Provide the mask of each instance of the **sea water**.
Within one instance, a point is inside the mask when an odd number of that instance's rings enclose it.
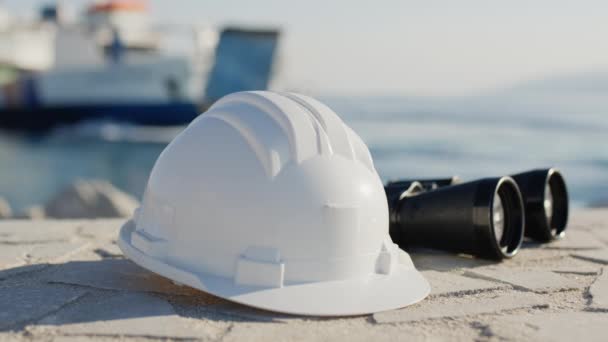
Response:
[[[534,168],[555,166],[564,172],[574,206],[605,205],[608,201],[608,97],[583,95],[553,96],[526,95],[476,98],[341,97],[320,97],[332,108],[360,135],[370,148],[377,171],[383,179],[444,177],[457,175],[466,180],[491,176],[499,176]],[[106,179],[119,188],[138,197],[142,195],[150,171],[157,157],[166,145],[183,127],[145,128],[130,125],[106,123],[86,123],[55,129],[42,135],[35,135],[0,131],[0,197],[7,199],[16,211],[47,201],[59,190],[77,179]]]

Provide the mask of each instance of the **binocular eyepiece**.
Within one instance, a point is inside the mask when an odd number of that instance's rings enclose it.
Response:
[[[405,248],[417,246],[441,249],[453,252],[471,254],[479,257],[497,260],[513,257],[517,253],[525,235],[540,242],[546,242],[563,236],[566,225],[568,212],[568,200],[565,182],[560,173],[554,169],[544,169],[525,172],[509,177],[489,178],[463,183],[456,177],[440,179],[414,180],[404,180],[387,183],[385,187],[390,213],[390,233],[394,242]]]

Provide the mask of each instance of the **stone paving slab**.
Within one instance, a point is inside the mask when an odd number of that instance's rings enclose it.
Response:
[[[118,293],[111,297],[100,295],[88,295],[81,300],[65,309],[48,316],[29,329],[32,332],[49,330],[68,335],[99,336],[137,336],[163,338],[204,338],[211,339],[221,332],[221,329],[207,329],[203,326],[197,325],[195,321],[178,316],[168,302],[160,298],[142,293]]]
[[[5,279],[19,273],[28,271],[39,270],[48,266],[44,263],[33,264],[28,267],[20,267],[27,264],[26,255],[32,250],[32,246],[15,245],[13,246],[2,246],[0,249],[0,280]]]
[[[465,272],[466,274],[484,279],[503,282],[510,284],[518,288],[541,293],[547,293],[553,291],[559,291],[575,289],[583,286],[583,284],[550,271],[546,270],[533,270],[525,271],[503,268],[479,268]]]
[[[473,316],[483,314],[490,314],[508,310],[535,308],[545,308],[549,305],[541,298],[530,294],[521,292],[510,295],[501,295],[477,299],[468,299],[456,298],[448,302],[441,301],[421,303],[398,310],[383,312],[374,314],[373,318],[376,323],[400,323],[427,320],[432,319],[451,318],[465,316]]]
[[[431,295],[462,294],[470,294],[482,291],[485,291],[501,289],[508,287],[506,284],[468,277],[462,275],[454,272],[443,272],[427,270],[421,272],[431,285]]]
[[[602,249],[604,250],[584,251],[579,251],[572,253],[573,257],[593,262],[604,265],[608,265],[608,249]]]
[[[212,300],[217,303],[209,303],[209,299],[206,298],[204,302],[195,308],[190,305],[182,305],[175,309],[181,314],[188,317],[199,318],[211,318],[220,320],[224,320],[248,322],[258,322],[285,323],[299,320],[303,320],[301,316],[291,315],[272,312],[254,308],[225,300],[214,296]],[[176,303],[174,300],[172,304]]]
[[[596,275],[600,273],[601,269],[601,265],[594,264],[577,258],[570,257],[554,266],[549,267],[550,271],[560,274],[565,274],[588,275]]]
[[[0,246],[0,280],[15,274],[40,268],[47,263],[59,262],[68,258],[73,254],[87,247],[88,243],[83,241],[62,241],[45,243],[5,245]]]
[[[605,208],[587,208],[583,209],[573,209],[569,216],[568,230],[588,230],[608,228],[606,222],[608,215],[608,210]]]
[[[159,338],[153,338],[134,336],[123,336],[119,337],[111,336],[92,336],[70,335],[56,335],[52,337],[52,342],[73,342],[88,341],[93,340],[99,342],[113,342],[117,341],[126,342],[136,342],[159,341],[171,341],[171,339]],[[201,339],[180,339],[179,341],[201,341]]]
[[[547,260],[552,259],[556,259],[568,256],[574,251],[570,249],[550,248],[546,248],[543,244],[539,244],[527,242],[524,242],[522,247],[516,256],[512,261],[515,263],[524,263]]]
[[[606,342],[608,335],[608,314],[600,314],[588,312],[564,312],[562,313],[542,313],[534,315],[516,315],[505,317],[490,325],[489,329],[492,335],[498,340],[531,341],[554,341],[558,342],[562,341],[567,342],[577,341],[594,342]]]
[[[382,341],[393,342],[402,340],[419,341],[431,339],[437,341],[444,340],[433,337],[431,333],[420,331],[406,325],[370,325],[364,320],[357,319],[353,320],[337,320],[329,322],[316,322],[284,324],[245,323],[233,326],[221,340],[226,342],[247,341],[273,341],[277,340],[290,341],[340,341],[359,342]],[[470,332],[470,338],[476,337]]]
[[[82,289],[78,289],[62,286],[48,286],[31,285],[27,286],[17,286],[0,288],[0,331],[16,327],[22,324],[32,320],[38,319],[59,309],[67,304],[76,300],[87,292]]]
[[[604,229],[608,229],[608,210],[573,211],[567,237],[556,244],[541,245],[528,242],[515,258],[500,263],[437,251],[417,249],[409,251],[415,264],[429,280],[433,288],[432,295],[418,304],[398,310],[364,316],[336,318],[316,318],[286,315],[259,310],[230,302],[187,287],[175,285],[171,281],[142,269],[124,258],[115,243],[118,231],[126,220],[0,221],[0,341],[101,341],[118,339],[129,341],[196,340],[230,341],[235,340],[268,341],[329,340],[380,341],[414,340],[442,341],[549,340],[572,339],[577,333],[588,341],[605,340],[608,311],[606,307],[605,271],[599,271],[608,264],[608,246],[604,239]]]
[[[601,241],[603,244],[608,246],[608,228],[604,227],[600,228],[597,228],[589,230],[589,233]]]
[[[591,302],[593,307],[598,308],[604,309],[608,310],[608,268],[604,268],[601,273],[596,279],[589,289],[589,293],[591,297]]]
[[[0,228],[0,245],[15,244],[24,244],[43,243],[63,241],[68,241],[75,237],[78,226],[82,224],[82,221],[46,221],[45,228],[42,230],[31,229],[31,221],[25,220],[10,220],[4,221]]]
[[[100,289],[119,290],[164,293],[178,295],[192,295],[201,292],[186,286],[180,286],[175,284],[169,280],[146,270],[126,259],[106,259],[95,261],[74,261],[63,264],[56,268],[54,272],[45,278],[46,281],[53,283],[60,283],[78,285],[92,287]]]
[[[602,266],[602,265],[573,257],[571,253],[580,251],[574,251],[570,250],[553,258],[527,259],[519,259],[519,253],[516,257],[504,262],[500,264],[494,265],[500,268],[506,268],[518,270],[546,270],[565,275],[569,274],[588,275],[594,275],[598,273]],[[543,250],[551,252],[552,250],[541,249]],[[587,252],[592,250],[585,250],[581,252]],[[491,265],[487,267],[491,269]]]
[[[589,231],[579,230],[574,230],[570,231],[566,230],[566,237],[563,238],[552,243],[544,244],[543,243],[542,248],[555,249],[585,250],[594,249],[602,249],[606,246],[601,240]]]

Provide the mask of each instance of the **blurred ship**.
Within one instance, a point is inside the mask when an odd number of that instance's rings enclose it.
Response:
[[[228,93],[245,90],[266,89],[271,81],[280,31],[276,29],[256,29],[227,26],[219,31],[207,28],[189,28],[185,31],[169,27],[153,29],[149,19],[147,2],[138,0],[94,2],[77,21],[68,22],[62,7],[57,5],[46,6],[41,9],[39,19],[33,22],[16,21],[5,11],[0,10],[0,127],[8,129],[43,130],[55,126],[83,121],[124,122],[145,125],[178,125],[188,123],[213,102]],[[185,44],[189,51],[179,54],[170,51],[167,37],[174,36],[177,30],[179,39],[188,38]]]

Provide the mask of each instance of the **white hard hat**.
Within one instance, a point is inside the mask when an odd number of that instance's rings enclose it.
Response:
[[[314,99],[300,95],[261,91],[234,93],[221,99],[177,136],[160,155],[150,175],[142,206],[121,230],[119,245],[126,256],[143,267],[173,280],[232,301],[264,309],[287,313],[324,316],[364,314],[402,307],[422,300],[431,291],[428,283],[415,268],[408,254],[393,244],[388,233],[389,223],[386,195],[366,145],[332,110]]]

